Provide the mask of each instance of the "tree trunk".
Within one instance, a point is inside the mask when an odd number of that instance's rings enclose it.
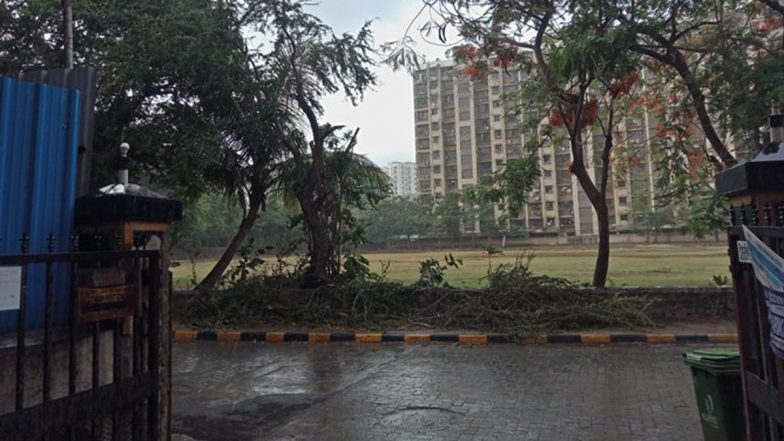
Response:
[[[310,264],[307,273],[309,279],[308,284],[319,284],[328,279],[328,268],[330,261],[330,240],[327,228],[317,221],[312,223],[307,221],[309,232],[311,238],[310,257]]]
[[[309,237],[309,265],[306,273],[304,283],[309,286],[316,286],[328,280],[328,269],[332,251],[331,247],[332,243],[330,239],[329,228],[322,220],[319,211],[312,199],[313,192],[309,187],[305,186],[296,192],[298,198]]]
[[[609,153],[612,147],[611,138],[607,138],[603,157],[604,169],[600,187],[596,186],[586,168],[584,163],[582,139],[579,134],[570,142],[572,151],[573,161],[570,168],[592,205],[597,215],[599,231],[599,246],[592,284],[596,287],[605,287],[609,265],[609,220],[606,196],[607,166],[609,162]]]
[[[694,76],[687,62],[673,45],[662,44],[667,53],[663,54],[649,48],[638,45],[632,45],[631,50],[651,58],[676,70],[685,84],[701,127],[713,150],[717,154],[725,168],[736,164],[737,160],[722,141],[715,129],[708,110],[704,93]]]
[[[235,256],[236,253],[248,237],[258,217],[262,201],[261,197],[251,195],[251,202],[246,215],[241,222],[236,233],[222,255],[208,274],[199,284],[195,289],[199,291],[205,291],[213,289]]]
[[[599,207],[593,207],[596,208],[599,231],[599,243],[593,278],[592,285],[595,287],[605,287],[609,268],[610,244],[609,218],[607,205],[605,201],[604,203],[599,203]]]

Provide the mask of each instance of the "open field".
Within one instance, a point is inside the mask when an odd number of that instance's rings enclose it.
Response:
[[[660,245],[615,246],[611,251],[610,270],[610,285],[645,286],[710,285],[714,275],[729,276],[728,268],[729,262],[725,246],[705,245],[664,244]],[[536,254],[531,266],[536,273],[567,278],[577,282],[586,282],[591,280],[596,250],[593,246],[562,246],[527,250]],[[374,272],[381,272],[382,262],[389,263],[388,279],[408,283],[417,280],[419,262],[431,257],[441,259],[449,251],[412,251],[366,253]],[[457,287],[478,287],[486,283],[484,277],[488,270],[488,257],[483,250],[461,250],[451,252],[455,257],[463,260],[463,266],[458,270],[450,268],[446,274],[449,283]],[[186,261],[173,269],[176,287],[188,288],[192,272],[191,263]],[[524,250],[507,249],[500,255],[492,255],[492,267],[511,262]],[[196,278],[203,277],[212,266],[213,261],[200,261],[195,263]]]

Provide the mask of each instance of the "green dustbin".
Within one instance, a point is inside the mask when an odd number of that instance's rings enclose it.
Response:
[[[740,356],[737,348],[707,348],[684,352],[683,356],[686,362],[691,368],[699,413],[705,441],[741,441],[745,439],[745,425],[743,411],[743,400],[740,370]]]

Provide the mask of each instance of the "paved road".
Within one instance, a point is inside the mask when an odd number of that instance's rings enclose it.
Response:
[[[603,440],[622,441],[667,440],[688,441],[701,439],[689,371],[679,358],[684,346],[664,345],[614,346],[610,347],[568,346],[531,347],[512,345],[459,346],[455,345],[265,344],[204,342],[175,345],[174,427],[177,441],[332,440],[531,440],[576,441]]]

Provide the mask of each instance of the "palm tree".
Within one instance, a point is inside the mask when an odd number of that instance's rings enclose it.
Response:
[[[215,285],[252,228],[272,187],[290,189],[298,201],[309,238],[309,274],[316,280],[327,280],[334,247],[331,243],[333,221],[336,199],[331,193],[338,187],[340,193],[353,194],[359,182],[349,180],[340,185],[345,175],[355,176],[343,169],[337,182],[331,169],[352,168],[355,161],[348,161],[343,157],[353,157],[356,131],[350,139],[341,134],[342,126],[321,125],[318,120],[324,113],[320,101],[324,95],[341,92],[353,102],[361,98],[365,90],[377,81],[371,70],[372,39],[368,22],[356,35],[344,34],[337,36],[316,17],[305,12],[301,2],[293,0],[250,0],[238,14],[237,25],[269,38],[253,51],[244,47],[245,58],[240,68],[244,74],[231,93],[222,95],[221,121],[225,126],[222,155],[215,161],[214,179],[228,196],[240,201],[246,211],[237,233],[216,265],[198,287],[208,289]]]
[[[310,275],[321,274],[321,279],[331,279],[340,274],[345,244],[356,245],[363,237],[356,234],[356,220],[351,211],[374,205],[389,194],[389,180],[385,172],[365,156],[354,152],[357,142],[358,130],[340,135],[340,127],[335,127],[325,142],[326,148],[323,164],[323,187],[321,193],[310,192],[308,186],[303,184],[312,173],[315,164],[310,155],[304,155],[299,162],[291,159],[282,164],[276,188],[288,205],[298,205],[302,212],[302,218],[307,235]],[[304,205],[313,208],[312,217],[305,215]],[[324,265],[315,269],[314,265]]]
[[[351,156],[356,142],[356,132],[351,135],[340,135],[343,126],[323,125],[319,120],[324,112],[320,102],[324,95],[341,92],[354,103],[363,96],[365,90],[376,84],[376,78],[372,71],[373,39],[367,22],[356,35],[344,34],[337,36],[316,17],[304,12],[301,3],[285,1],[273,9],[271,22],[275,37],[270,59],[279,78],[285,78],[287,89],[282,99],[295,104],[307,127],[307,137],[297,130],[293,132],[299,136],[291,136],[287,149],[296,178],[291,188],[299,203],[309,239],[309,257],[308,278],[315,283],[328,280],[331,273],[330,267],[334,254],[333,233],[330,229],[336,227],[331,217],[343,212],[332,206],[340,199],[329,193],[336,191],[348,194],[362,190],[351,187],[359,182],[347,182],[337,188],[330,184],[336,180],[330,174],[330,162],[335,161],[335,167],[340,168],[354,162],[344,159]],[[338,145],[345,142],[343,153]],[[267,30],[271,23],[265,23]]]

